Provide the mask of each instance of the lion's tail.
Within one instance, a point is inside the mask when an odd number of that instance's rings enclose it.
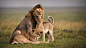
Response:
[[[48,22],[49,20],[50,24],[51,22],[49,19],[50,17],[52,20],[52,24],[54,24],[54,20],[52,16],[48,16]]]

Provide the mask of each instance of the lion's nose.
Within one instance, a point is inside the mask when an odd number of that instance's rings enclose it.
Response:
[[[40,13],[39,15],[41,15]]]

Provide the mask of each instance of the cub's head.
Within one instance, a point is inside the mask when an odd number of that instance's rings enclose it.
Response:
[[[32,29],[32,32],[33,36],[38,37],[40,37],[40,31],[37,29]]]
[[[41,16],[37,17],[35,18],[37,19],[35,19],[38,25],[39,24],[43,23],[43,20]]]

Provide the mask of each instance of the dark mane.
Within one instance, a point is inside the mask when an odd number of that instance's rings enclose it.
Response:
[[[40,5],[42,4],[39,4],[35,6],[29,13],[35,12],[33,11],[37,9],[37,8],[41,8],[43,10],[45,9]]]

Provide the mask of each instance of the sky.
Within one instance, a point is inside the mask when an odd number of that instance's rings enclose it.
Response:
[[[0,0],[0,7],[33,7],[38,4],[40,4],[44,7],[86,7],[86,0]]]

